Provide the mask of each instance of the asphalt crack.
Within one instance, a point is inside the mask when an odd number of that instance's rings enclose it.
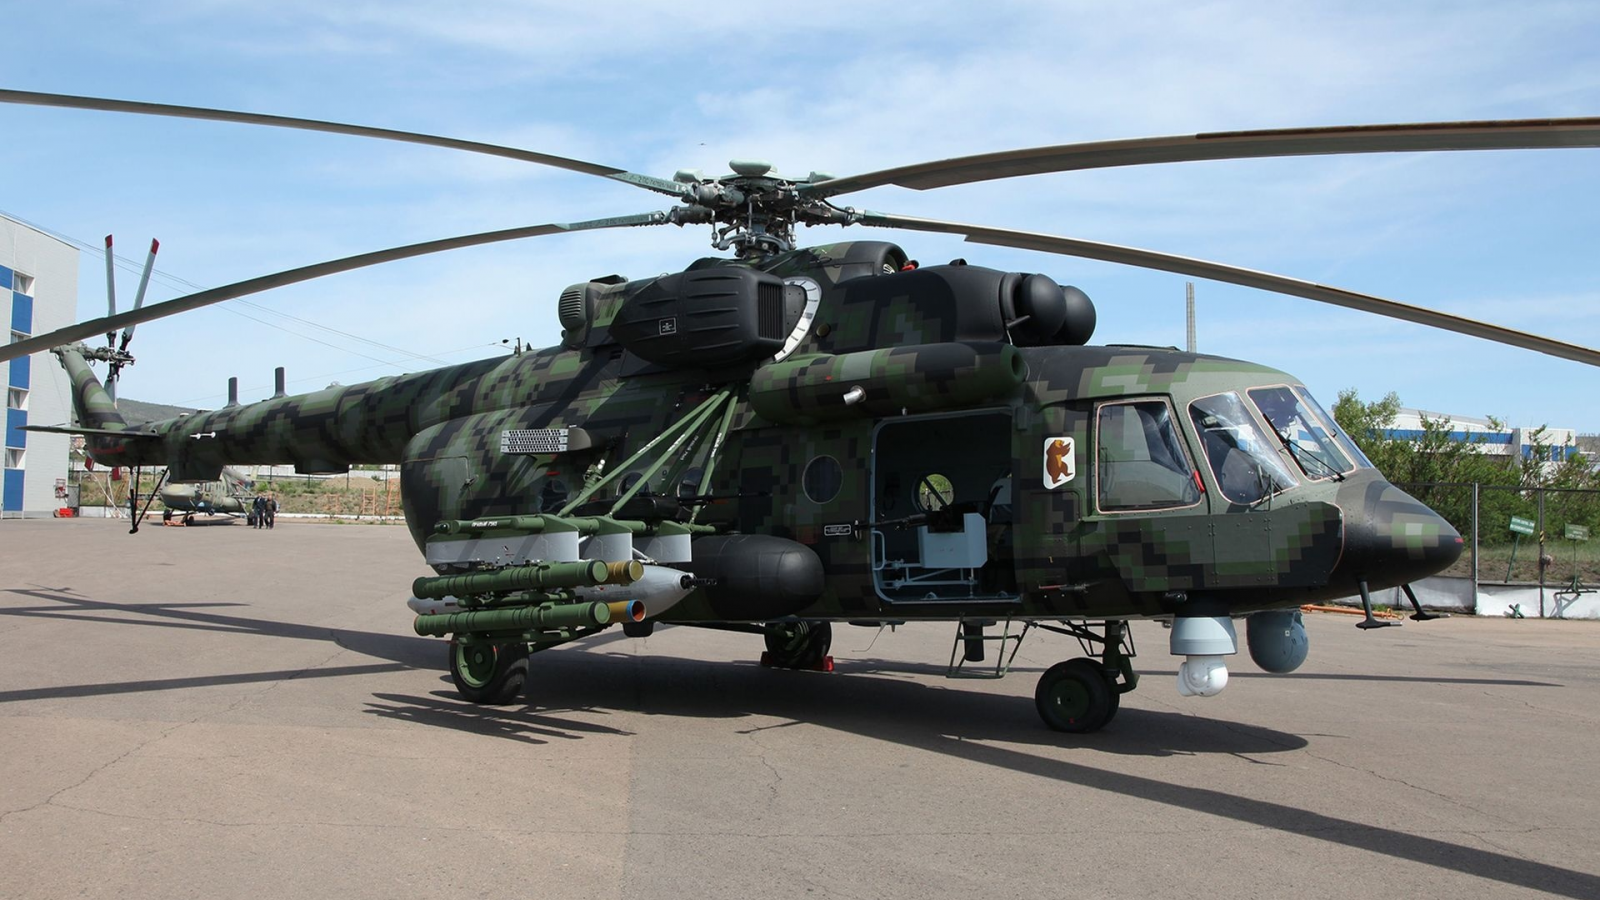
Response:
[[[768,758],[769,748],[762,744],[758,737],[758,731],[751,731],[743,732],[758,751],[755,757],[768,772],[771,776],[767,785],[767,807],[770,812],[776,807],[784,780],[782,773]]]
[[[1387,775],[1376,770],[1346,763],[1339,760],[1314,753],[1308,749],[1303,752],[1307,757],[1351,771],[1366,775],[1387,783],[1396,784],[1435,798],[1460,808],[1480,815],[1488,819],[1509,824],[1514,824],[1503,816],[1483,810],[1449,795],[1410,782],[1402,778]]]
[[[85,785],[102,773],[126,759],[152,745],[165,739],[173,733],[191,723],[180,722],[172,725],[158,734],[138,743],[121,754],[94,768],[82,778],[72,784],[62,787],[38,802],[27,807],[0,814],[0,824],[13,817],[36,811],[49,806],[56,806],[60,808],[74,808],[57,802],[58,797]]]

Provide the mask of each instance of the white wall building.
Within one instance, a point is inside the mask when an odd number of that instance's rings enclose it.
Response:
[[[1410,409],[1401,409],[1387,435],[1392,438],[1414,440],[1423,437],[1423,418],[1431,422],[1445,421],[1454,440],[1474,442],[1482,453],[1491,455],[1531,457],[1537,429],[1499,426],[1485,419]],[[1572,429],[1544,427],[1536,438],[1548,448],[1549,462],[1560,463],[1576,450],[1577,433]]]
[[[65,486],[68,471],[69,443],[68,436],[22,431],[24,424],[60,425],[71,421],[70,382],[54,357],[45,351],[0,364],[7,386],[3,471],[0,475],[0,517],[47,516],[66,504],[57,494],[57,485]],[[9,342],[69,326],[75,320],[78,295],[79,251],[73,246],[19,222],[0,216],[0,315],[10,327]]]

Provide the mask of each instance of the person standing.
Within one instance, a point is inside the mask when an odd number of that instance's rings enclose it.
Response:
[[[267,505],[264,497],[258,495],[254,500],[252,504],[251,524],[258,529],[262,528],[265,522]]]
[[[278,505],[274,496],[269,495],[266,500],[264,511],[267,529],[271,529],[275,522],[275,516],[278,509]]]

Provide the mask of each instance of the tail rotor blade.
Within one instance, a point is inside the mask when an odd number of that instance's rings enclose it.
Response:
[[[108,300],[108,316],[115,316],[117,312],[116,308],[114,268],[113,236],[108,234],[105,238],[105,258]],[[114,328],[106,334],[108,348],[116,348],[116,336]]]
[[[136,312],[142,307],[155,260],[156,255],[159,249],[159,241],[153,238],[134,301],[133,310]],[[119,350],[126,351],[137,323],[133,322],[124,329]]]

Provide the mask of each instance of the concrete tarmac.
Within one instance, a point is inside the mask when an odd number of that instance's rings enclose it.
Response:
[[[1073,640],[1031,635],[1005,680],[945,680],[954,626],[934,623],[888,631],[838,626],[834,674],[762,670],[755,636],[665,627],[642,641],[615,632],[535,656],[525,703],[477,708],[457,699],[444,666],[445,643],[413,636],[405,603],[411,578],[427,572],[403,527],[282,523],[274,530],[147,526],[130,538],[125,521],[0,521],[0,897],[11,898],[805,898],[1600,897],[1600,624],[1581,622],[1456,618],[1361,634],[1349,616],[1308,615],[1312,657],[1297,674],[1271,677],[1235,656],[1229,688],[1216,699],[1179,698],[1161,625],[1135,625],[1143,681],[1105,731],[1081,737],[1047,731],[1033,709],[1034,681],[1047,666],[1080,653]]]

